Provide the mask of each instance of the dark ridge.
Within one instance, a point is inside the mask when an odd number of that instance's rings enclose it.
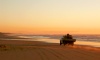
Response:
[[[0,32],[0,39],[26,39],[24,38],[23,38],[16,36],[11,35],[11,33],[6,33]]]

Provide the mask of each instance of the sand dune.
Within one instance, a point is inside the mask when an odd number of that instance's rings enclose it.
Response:
[[[68,46],[61,46],[58,44],[54,44],[41,42],[33,41],[34,42],[26,41],[2,41],[4,40],[0,41],[0,43],[2,46],[4,45],[5,47],[0,47],[0,60],[100,60],[100,51],[98,47],[97,49],[99,50],[92,50],[84,48],[83,49],[81,45],[81,49],[80,46],[76,46],[72,47]]]

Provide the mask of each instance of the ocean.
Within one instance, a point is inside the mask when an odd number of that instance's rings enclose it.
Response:
[[[82,35],[73,35],[73,38],[77,40],[76,41],[74,44],[81,45],[86,45],[94,47],[100,47],[100,35],[90,35],[82,34],[84,35],[80,34]],[[59,43],[59,42],[63,35],[20,35],[19,37],[27,38],[31,38],[30,41],[41,41],[49,43]]]

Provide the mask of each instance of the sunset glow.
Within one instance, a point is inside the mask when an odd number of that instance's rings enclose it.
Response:
[[[1,11],[0,16],[0,32],[19,33],[32,34],[64,34],[68,33],[75,34],[100,34],[100,0],[1,0],[0,2],[1,6],[0,11]]]

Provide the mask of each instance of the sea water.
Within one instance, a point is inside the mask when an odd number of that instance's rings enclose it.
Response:
[[[73,35],[73,38],[77,40],[76,41],[75,44],[82,45],[86,45],[96,47],[100,47],[100,35]],[[24,35],[19,37],[30,38],[30,41],[41,41],[49,43],[59,43],[61,38],[62,38],[63,35]]]

